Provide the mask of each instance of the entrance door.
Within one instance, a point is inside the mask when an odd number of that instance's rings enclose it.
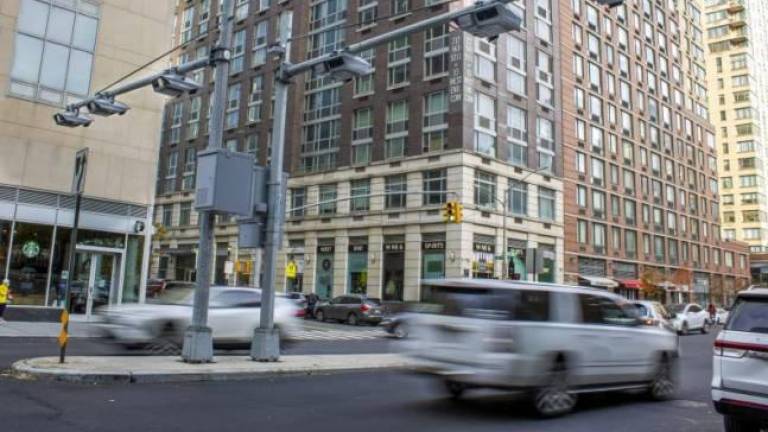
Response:
[[[120,255],[104,253],[88,252],[77,252],[75,264],[75,270],[71,284],[71,309],[73,313],[82,313],[90,317],[94,309],[105,305],[118,303],[118,282]]]

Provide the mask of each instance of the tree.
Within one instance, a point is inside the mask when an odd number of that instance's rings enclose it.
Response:
[[[664,297],[663,289],[660,289],[658,285],[663,281],[663,275],[659,270],[649,267],[643,270],[640,279],[640,285],[646,299],[660,300]]]

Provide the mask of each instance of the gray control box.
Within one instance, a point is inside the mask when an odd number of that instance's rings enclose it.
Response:
[[[252,209],[254,162],[254,156],[246,153],[231,152],[224,149],[214,149],[198,152],[195,207],[196,211],[208,211],[217,213],[247,216],[251,215]]]

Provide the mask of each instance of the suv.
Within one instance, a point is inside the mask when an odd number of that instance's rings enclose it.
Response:
[[[451,395],[458,398],[468,388],[486,388],[523,390],[529,393],[538,412],[547,417],[561,415],[573,410],[579,394],[604,391],[644,389],[655,399],[668,399],[674,394],[676,385],[675,363],[678,357],[678,335],[659,327],[645,326],[637,316],[637,308],[622,297],[598,289],[518,282],[456,279],[424,282],[424,313],[408,315],[411,339],[406,345],[406,352],[417,361],[416,371],[433,375],[443,381]]]
[[[367,323],[377,325],[383,320],[383,308],[379,299],[357,294],[349,294],[336,297],[327,302],[322,303],[315,308],[315,316],[317,320],[322,321],[329,319],[344,321],[351,325],[358,325],[362,323]]]
[[[762,428],[768,427],[768,289],[752,289],[739,293],[724,329],[719,334],[714,345],[714,362],[712,386],[712,396],[716,410],[724,416],[726,432],[757,432]]]

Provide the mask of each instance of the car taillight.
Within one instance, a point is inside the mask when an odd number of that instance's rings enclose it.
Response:
[[[737,343],[719,340],[716,340],[714,344],[714,355],[719,356],[733,358],[741,358],[745,356],[748,351],[747,346],[744,344]]]
[[[305,317],[306,315],[306,310],[304,309],[296,309],[295,313],[295,317]]]
[[[489,351],[495,353],[510,353],[515,351],[515,344],[514,329],[506,326],[498,326],[492,329],[491,337],[486,337],[484,341]]]
[[[368,304],[364,304],[360,306],[360,311],[364,313],[369,311],[371,308]]]
[[[647,318],[643,318],[642,321],[644,325],[651,326],[655,326],[659,324],[659,321],[655,319],[649,317]]]

